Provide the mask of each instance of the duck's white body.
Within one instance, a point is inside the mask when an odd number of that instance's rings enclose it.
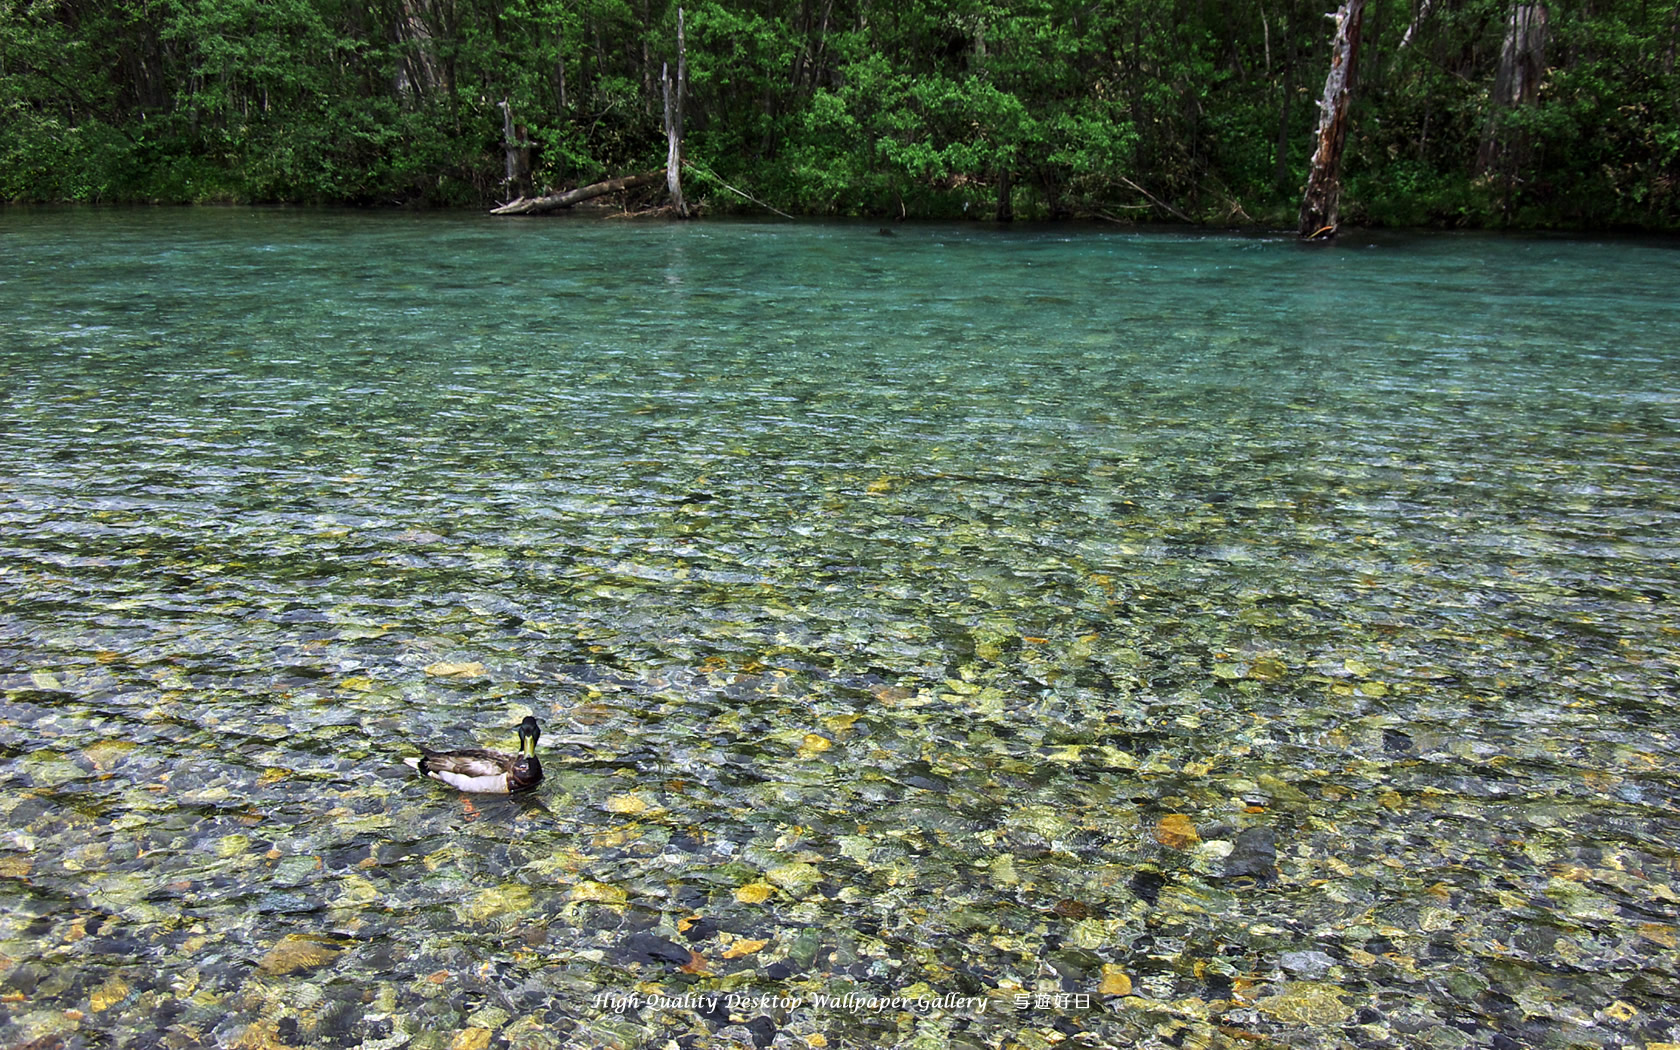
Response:
[[[527,716],[518,728],[520,754],[478,749],[438,752],[422,748],[422,756],[404,758],[404,763],[429,777],[466,792],[492,794],[507,794],[530,790],[541,781],[542,769],[534,751],[540,731],[534,718]]]
[[[452,769],[428,768],[423,771],[428,777],[450,785],[465,792],[506,794],[512,791],[508,773],[504,770],[474,775]],[[404,758],[404,764],[421,771],[422,758]],[[516,756],[506,756],[510,759]]]

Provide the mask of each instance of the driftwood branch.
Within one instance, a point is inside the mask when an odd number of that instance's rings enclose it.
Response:
[[[491,210],[492,215],[520,215],[540,213],[569,207],[577,203],[608,194],[656,183],[666,176],[662,169],[600,182],[561,193],[532,198],[522,198]]]
[[[1170,204],[1163,201],[1130,179],[1124,176],[1120,176],[1120,181],[1138,192],[1155,205],[1170,213],[1186,223],[1195,224],[1193,220],[1183,212]]]
[[[711,171],[690,160],[684,159],[683,166],[698,172],[707,179],[716,183],[723,188],[784,218],[793,219],[794,216],[782,211],[752,195],[727,183]]]

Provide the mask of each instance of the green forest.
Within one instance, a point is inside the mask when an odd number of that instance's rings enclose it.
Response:
[[[741,193],[788,213],[909,218],[1181,220],[1222,225],[1292,225],[1299,206],[1331,52],[1330,0],[688,0],[683,6],[687,76],[684,189],[711,211],[760,209]],[[532,193],[665,166],[660,76],[676,68],[678,8],[671,0],[4,0],[0,53],[0,200],[95,202],[264,202],[485,207],[517,195],[506,179],[504,102],[530,148]],[[1344,222],[1369,225],[1667,229],[1680,227],[1680,3],[1651,0],[1367,0],[1342,167]]]

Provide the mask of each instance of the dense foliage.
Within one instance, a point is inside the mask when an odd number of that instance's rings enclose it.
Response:
[[[824,214],[1129,217],[1291,223],[1302,183],[1329,49],[1328,0],[904,0],[687,0],[690,190],[716,207],[741,203],[724,182],[788,211]],[[662,166],[660,63],[674,59],[676,4],[667,0],[0,0],[0,199],[483,203],[504,196],[502,100],[534,143],[537,189]],[[1514,5],[1504,0],[1369,0],[1347,159],[1346,219],[1360,223],[1680,226],[1680,5],[1634,0],[1571,0],[1544,5],[1543,72],[1528,98],[1504,97]]]

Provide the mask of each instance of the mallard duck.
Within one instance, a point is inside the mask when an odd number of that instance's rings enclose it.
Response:
[[[526,716],[517,728],[519,753],[513,754],[483,749],[468,749],[452,751],[432,751],[422,747],[420,757],[403,759],[406,764],[427,776],[467,792],[505,794],[529,791],[541,781],[542,771],[535,749],[541,731],[534,717]]]

